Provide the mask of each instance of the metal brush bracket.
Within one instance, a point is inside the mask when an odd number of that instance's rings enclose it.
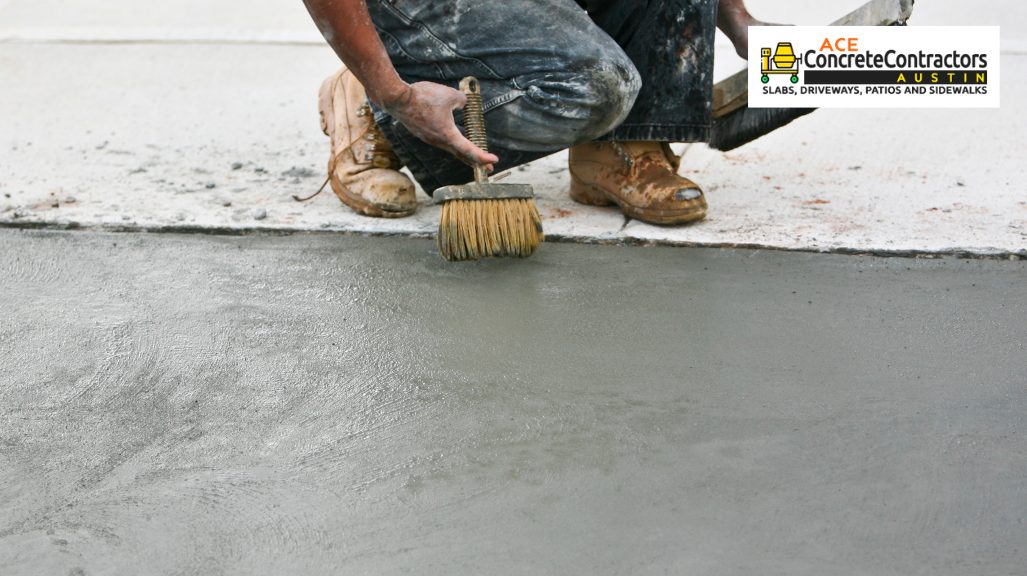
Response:
[[[447,186],[440,188],[434,192],[433,197],[436,203],[442,203],[450,200],[477,199],[513,199],[520,198],[529,199],[534,197],[532,187],[527,184],[508,184],[489,186],[489,176],[484,166],[476,163],[473,167],[474,171],[474,182],[465,185]],[[467,138],[483,151],[488,152],[488,145],[479,80],[474,77],[465,77],[460,83],[460,89],[466,97],[466,104],[463,111],[463,119]],[[486,193],[485,186],[489,187]]]

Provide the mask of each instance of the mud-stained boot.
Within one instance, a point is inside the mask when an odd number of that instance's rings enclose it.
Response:
[[[414,213],[416,206],[415,186],[407,176],[399,171],[402,165],[375,122],[363,87],[351,72],[344,68],[323,82],[319,94],[319,109],[322,129],[331,141],[331,154],[328,164],[328,171],[331,187],[341,201],[359,214],[377,217],[405,217]]]
[[[702,191],[697,184],[677,174],[679,159],[665,142],[591,142],[570,148],[569,165],[571,176],[570,196],[574,201],[584,204],[602,206],[616,204],[625,215],[649,223],[666,225],[693,222],[706,217],[707,204]]]

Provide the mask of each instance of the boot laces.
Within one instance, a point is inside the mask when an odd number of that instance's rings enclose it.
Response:
[[[363,137],[367,143],[364,148],[363,162],[368,163],[377,168],[399,169],[401,165],[399,158],[394,152],[377,123],[372,118],[368,124],[368,128]],[[329,168],[329,175],[317,191],[304,198],[294,194],[292,198],[298,202],[306,202],[318,196],[328,185],[336,162],[342,154],[351,149],[355,152],[354,146],[357,142],[352,142],[348,148],[340,150],[332,157]],[[372,114],[370,104],[366,102],[356,110],[357,117],[364,117]]]
[[[377,123],[372,118],[369,122],[369,127],[363,138],[367,141],[364,151],[363,161],[371,164],[377,168],[398,168],[400,161]],[[372,114],[369,103],[365,103],[355,113],[360,117],[367,116]]]
[[[674,153],[669,143],[663,142],[659,142],[660,151],[675,173],[680,165],[681,157]],[[621,160],[629,169],[634,167],[635,159],[618,141],[610,141],[611,147],[618,155]]]
[[[623,162],[630,168],[634,166],[634,160],[631,156],[623,147],[619,142],[615,141],[611,141],[610,144],[613,149],[618,155]]]

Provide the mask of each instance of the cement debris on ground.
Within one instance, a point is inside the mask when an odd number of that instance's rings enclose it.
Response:
[[[0,138],[0,225],[119,229],[327,231],[428,236],[435,231],[439,208],[424,201],[415,217],[394,221],[356,216],[327,193],[307,204],[293,203],[290,195],[316,191],[324,176],[329,144],[318,128],[316,93],[321,80],[335,70],[339,61],[321,41],[299,2],[248,2],[243,15],[232,1],[176,0],[145,10],[126,0],[87,0],[66,11],[58,0],[0,0],[0,115],[4,129]],[[724,155],[701,145],[684,146],[683,173],[706,187],[711,208],[709,218],[698,225],[677,228],[657,227],[624,218],[617,210],[580,206],[570,201],[564,152],[514,171],[507,181],[534,185],[549,238],[589,242],[644,242],[713,246],[757,246],[801,250],[895,253],[961,253],[1027,256],[1027,169],[1021,159],[1027,132],[1027,63],[1027,11],[1022,4],[1004,0],[985,10],[970,4],[947,0],[918,4],[911,24],[1002,24],[1004,91],[1001,110],[821,110],[758,142]],[[752,11],[770,21],[824,23],[861,4],[860,0],[828,4],[808,1],[776,2],[751,1]],[[718,74],[722,78],[742,65],[726,44],[719,49]]]
[[[1027,563],[1026,287],[1024,263],[985,259],[909,259],[742,250],[546,245],[532,258],[444,266],[431,240],[304,235],[246,237],[0,230],[0,544],[0,573],[6,576],[129,574],[573,574],[806,575],[927,574],[943,576],[1019,574]]]

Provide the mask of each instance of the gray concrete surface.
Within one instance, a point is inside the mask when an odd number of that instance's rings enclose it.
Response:
[[[1027,564],[1027,353],[1027,269],[1022,261],[885,259],[781,252],[546,244],[532,260],[446,265],[427,240],[330,236],[222,237],[1,230],[0,249],[0,572],[5,576],[52,574],[359,574],[1020,575]]]
[[[415,217],[390,221],[357,216],[327,193],[304,205],[293,202],[290,195],[313,193],[324,177],[329,145],[319,128],[315,96],[321,81],[339,66],[298,1],[166,0],[143,10],[132,0],[77,0],[74,9],[62,9],[64,0],[0,0],[0,207],[0,226],[74,226],[98,229],[258,229],[278,231],[328,230],[429,236],[437,226],[438,210],[424,194]],[[1010,0],[918,2],[911,25],[1002,25],[1003,108],[996,110],[821,110],[761,140],[724,155],[701,145],[683,147],[682,173],[705,187],[710,205],[708,220],[689,227],[658,227],[625,219],[616,209],[579,206],[568,198],[569,179],[564,152],[531,164],[510,179],[534,185],[549,237],[574,241],[719,246],[757,246],[799,250],[917,254],[972,254],[1027,257],[1027,165],[1021,160],[1027,144],[1027,4]],[[803,24],[826,23],[860,5],[863,1],[751,0],[752,12],[768,20]],[[723,40],[718,44],[716,76],[723,77],[744,65]]]

